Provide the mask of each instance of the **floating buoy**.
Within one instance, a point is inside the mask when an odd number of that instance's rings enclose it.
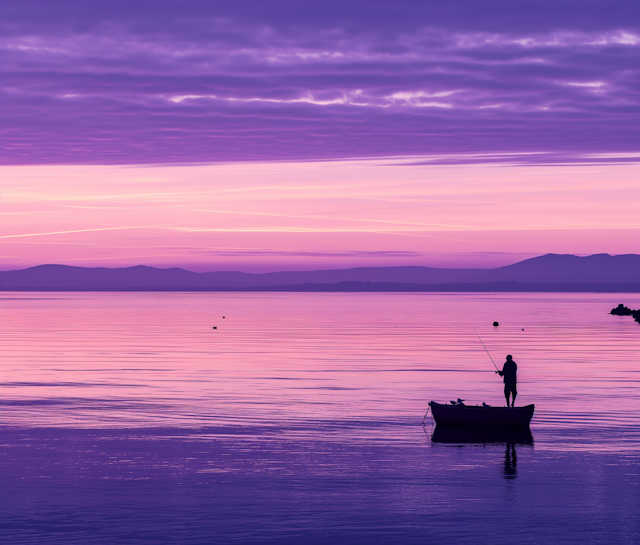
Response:
[[[217,326],[213,326],[213,329],[217,329]]]
[[[522,331],[524,331],[524,328],[522,328]]]
[[[496,320],[495,322],[494,320],[493,325],[495,327],[499,326],[499,324]]]
[[[221,317],[224,319],[225,317],[226,316]]]

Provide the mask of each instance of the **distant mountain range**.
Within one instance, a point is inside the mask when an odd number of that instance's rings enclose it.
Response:
[[[444,269],[414,266],[394,267],[367,267],[335,270],[291,271],[256,274],[228,271],[198,273],[178,268],[163,269],[145,266],[121,268],[90,268],[61,265],[44,265],[18,270],[0,272],[0,290],[9,291],[296,291],[608,291],[625,291],[640,292],[640,255],[631,254],[614,256],[603,254],[581,257],[570,255],[547,254],[511,265],[494,269]]]

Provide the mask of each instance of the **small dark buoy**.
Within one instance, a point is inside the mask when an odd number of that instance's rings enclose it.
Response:
[[[524,328],[522,328],[522,331],[524,331]]]
[[[217,329],[217,326],[213,326],[213,329]]]
[[[221,317],[224,319],[225,317],[226,316]]]
[[[495,322],[494,320],[493,325],[495,327],[499,326],[499,324],[496,320]]]

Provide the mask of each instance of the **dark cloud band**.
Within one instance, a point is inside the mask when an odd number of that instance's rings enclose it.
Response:
[[[158,163],[261,160],[298,160],[445,153],[547,153],[560,163],[578,154],[637,152],[639,20],[637,2],[554,1],[518,2],[452,2],[436,7],[427,2],[301,2],[279,1],[209,2],[84,1],[34,2],[29,0],[3,7],[1,29],[3,82],[0,99],[3,131],[1,161],[6,164],[74,163]]]

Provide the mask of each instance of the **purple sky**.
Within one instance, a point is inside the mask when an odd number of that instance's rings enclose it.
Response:
[[[388,265],[492,267],[547,253],[640,253],[640,187],[638,183],[640,76],[640,2],[615,0],[455,1],[233,1],[7,0],[0,6],[0,164],[0,269],[10,269],[45,263],[96,266],[148,265],[254,271]]]
[[[636,1],[412,1],[229,1],[9,0],[1,7],[3,164],[107,164],[268,160],[302,160],[466,152],[501,153],[549,152],[551,157],[522,158],[527,162],[565,162],[582,153],[626,153],[638,150],[640,3]]]

